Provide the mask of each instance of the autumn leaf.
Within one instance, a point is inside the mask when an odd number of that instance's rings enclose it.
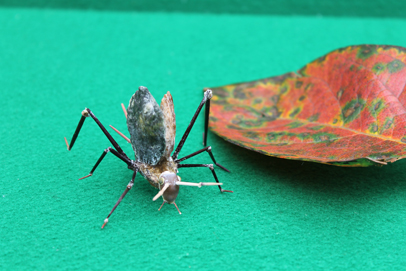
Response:
[[[384,164],[406,157],[406,67],[406,48],[392,46],[362,45],[342,48],[334,51],[308,64],[297,72],[255,81],[212,88],[214,96],[211,101],[210,127],[213,132],[235,144],[271,156],[317,162],[342,166],[368,166],[374,164]]]

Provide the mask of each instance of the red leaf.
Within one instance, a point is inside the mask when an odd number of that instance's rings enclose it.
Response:
[[[364,45],[348,47],[336,50],[310,63],[297,72],[255,81],[212,88],[214,95],[211,102],[210,127],[216,134],[235,144],[264,154],[283,158],[304,160],[343,166],[366,166],[377,163],[393,162],[406,156],[406,90],[406,48],[391,46]]]

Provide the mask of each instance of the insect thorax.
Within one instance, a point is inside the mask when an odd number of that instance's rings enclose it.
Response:
[[[161,160],[158,164],[154,166],[142,163],[143,162],[136,162],[136,164],[139,169],[141,174],[149,181],[151,185],[157,188],[159,188],[159,184],[158,180],[161,174],[165,171],[167,171],[177,173],[177,166],[175,162],[173,161],[171,157],[168,158],[170,159]]]

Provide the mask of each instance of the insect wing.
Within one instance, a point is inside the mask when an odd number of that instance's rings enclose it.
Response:
[[[156,165],[164,154],[166,149],[165,132],[165,125],[164,114],[155,100],[146,87],[141,86],[131,98],[127,111],[127,124],[129,132],[131,136],[131,143],[138,161],[151,165]]]
[[[170,158],[169,157],[172,152],[174,148],[176,131],[176,120],[175,116],[173,100],[171,95],[169,91],[164,96],[161,102],[161,103],[160,107],[164,115],[164,119],[166,130],[165,135],[166,147],[164,155],[166,158]]]

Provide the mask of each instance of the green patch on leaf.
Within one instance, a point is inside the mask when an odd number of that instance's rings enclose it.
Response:
[[[315,114],[308,118],[309,123],[310,122],[314,122],[318,120],[319,119],[319,115],[321,114],[318,113],[316,114]]]
[[[245,100],[243,99],[247,99],[247,97],[243,90],[242,89],[237,87],[233,92],[233,96],[238,99]]]
[[[374,65],[372,69],[373,72],[378,75],[379,74],[385,70],[385,65],[382,63],[378,63]]]
[[[365,100],[361,99],[356,99],[347,103],[342,110],[343,115],[344,119],[344,123],[348,123],[354,120],[359,117],[360,113],[364,107],[365,103],[366,103]]]
[[[297,133],[297,138],[301,139],[302,141],[307,139],[311,137],[312,135],[309,133],[299,133],[298,135]]]
[[[309,88],[310,90],[312,86],[313,87],[314,84],[310,83],[305,86],[305,90],[306,92]]]
[[[219,119],[213,116],[211,116],[210,115],[209,120],[213,122],[217,122],[218,120]]]
[[[274,95],[269,99],[276,104],[276,102],[277,104],[280,98],[280,96],[278,95]]]
[[[288,87],[285,85],[286,86],[282,86],[280,89],[280,93],[283,94],[287,92],[288,91]]]
[[[247,131],[249,132],[245,132],[244,135],[246,137],[252,140],[260,140],[260,137],[258,133],[253,131]]]
[[[388,116],[385,120],[384,125],[382,127],[380,132],[382,133],[385,130],[387,130],[391,128],[394,122],[394,118],[389,118]]]
[[[316,125],[318,126],[307,127],[307,129],[312,130],[319,130],[324,128],[324,126],[322,125]]]
[[[360,46],[357,53],[357,58],[360,58],[364,60],[372,56],[373,55],[378,53],[376,47],[377,46],[362,45],[364,46]]]
[[[295,108],[289,115],[289,117],[294,117],[302,110],[299,108]]]
[[[254,100],[253,104],[258,104],[262,102],[262,98],[258,98],[254,99]]]
[[[369,132],[372,133],[377,133],[378,131],[378,125],[375,123],[371,123],[369,127]]]
[[[396,59],[391,62],[387,64],[387,67],[390,73],[395,73],[403,69],[405,65],[403,62],[397,59]]]
[[[303,81],[296,81],[295,86],[296,88],[300,88],[303,84]]]
[[[291,123],[290,123],[286,125],[288,127],[292,129],[300,127],[304,125],[302,122],[296,121]]]
[[[331,142],[335,140],[337,138],[335,134],[330,133],[326,133],[320,132],[322,133],[317,133],[312,135],[313,141],[316,142]]]
[[[376,119],[378,115],[385,107],[384,104],[385,104],[383,100],[380,98],[378,98],[373,100],[369,107],[369,110],[372,116],[374,116]]]
[[[213,90],[213,93],[217,96],[223,98],[225,98],[229,97],[230,93],[224,90],[220,89],[217,89]]]
[[[297,136],[297,134],[283,131],[281,132],[271,132],[267,134],[266,139],[269,142],[273,143],[278,142],[281,138],[282,137],[287,136],[291,137],[293,136]]]

